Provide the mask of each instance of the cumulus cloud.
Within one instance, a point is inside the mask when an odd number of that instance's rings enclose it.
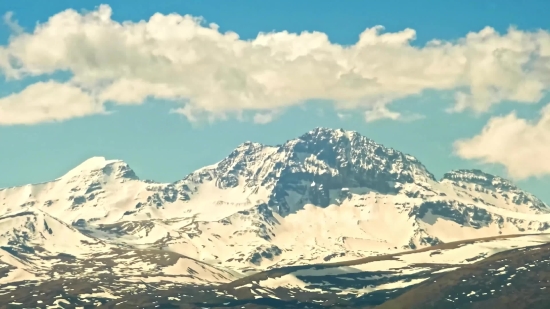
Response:
[[[19,93],[9,95],[0,99],[0,125],[32,124],[43,122],[61,121],[73,118],[96,114],[104,112],[102,105],[92,96],[79,88],[71,85],[50,81],[31,84]]]
[[[474,159],[486,163],[494,163],[503,165],[507,170],[509,175],[517,179],[522,179],[534,176],[541,176],[550,174],[550,104],[541,111],[541,117],[534,122],[519,118],[513,113],[503,117],[494,117],[489,121],[480,134],[469,139],[465,139],[455,142],[455,150],[458,156],[467,159]]]
[[[102,103],[109,101],[118,104],[139,104],[148,98],[171,100],[183,105],[173,110],[196,118],[198,114],[217,115],[237,115],[244,111],[263,114],[275,110],[282,110],[310,99],[331,100],[337,109],[359,109],[367,112],[366,119],[374,120],[382,118],[399,119],[399,113],[387,107],[393,100],[418,94],[427,89],[457,91],[455,111],[471,110],[483,112],[504,99],[528,103],[540,101],[542,91],[550,87],[550,34],[544,31],[526,32],[512,28],[504,35],[489,27],[451,42],[433,41],[421,47],[410,45],[417,35],[413,29],[384,34],[382,26],[365,29],[353,46],[343,46],[331,42],[325,33],[315,32],[290,33],[286,32],[261,33],[251,40],[243,40],[234,32],[220,32],[216,24],[207,24],[200,17],[155,14],[147,20],[118,22],[111,18],[112,12],[110,6],[102,5],[94,11],[82,13],[69,9],[52,16],[47,22],[37,25],[33,32],[14,34],[7,45],[0,47],[0,69],[8,78],[23,79],[28,76],[41,76],[61,71],[73,73],[72,84],[93,95]]]

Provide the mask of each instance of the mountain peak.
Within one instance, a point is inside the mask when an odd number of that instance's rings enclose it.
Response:
[[[349,139],[355,136],[362,136],[358,132],[354,131],[348,131],[341,128],[339,129],[335,129],[324,127],[318,127],[300,136],[300,139],[318,138],[329,137],[336,139],[338,139],[345,136]]]
[[[516,189],[515,185],[510,181],[501,177],[486,173],[478,169],[460,169],[456,170],[453,170],[443,175],[442,180],[457,181],[471,183],[479,185],[486,187],[491,187],[503,189],[507,190],[512,189]]]
[[[104,167],[109,164],[119,162],[124,162],[121,160],[109,160],[102,156],[95,156],[86,160],[82,163],[78,165],[75,169],[86,170],[91,170],[100,169]]]
[[[234,151],[240,151],[249,149],[260,148],[264,146],[263,144],[255,142],[249,141],[245,141],[247,142],[242,143],[234,149],[236,150]]]
[[[309,133],[330,133],[345,132],[345,130],[341,128],[339,129],[330,128],[326,127],[317,127],[309,131]]]
[[[546,213],[550,211],[549,206],[532,194],[523,190],[518,187],[511,181],[501,177],[486,173],[478,169],[460,169],[458,170],[454,170],[444,174],[440,182],[448,181],[463,188],[473,185],[475,191],[489,191],[502,193],[504,197],[511,199],[513,203],[518,205],[523,204],[530,204],[531,208]]]
[[[117,178],[124,178],[137,179],[137,177],[132,169],[124,161],[115,159],[109,160],[104,157],[100,156],[96,156],[88,159],[83,162],[65,174],[62,178],[72,178],[90,174],[99,173],[110,175],[114,173]]]

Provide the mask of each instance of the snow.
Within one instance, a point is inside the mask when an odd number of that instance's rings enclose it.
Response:
[[[70,178],[81,175],[81,174],[93,171],[102,169],[108,165],[115,163],[124,163],[120,160],[108,160],[104,157],[93,157],[88,159],[64,175],[62,178]]]
[[[85,294],[81,294],[80,293],[79,298],[105,298],[116,299],[117,297],[106,291],[102,292]]]
[[[196,277],[215,283],[224,282],[228,282],[228,278],[231,278],[231,276],[221,271],[213,272],[214,268],[210,266],[201,265],[195,261],[189,259],[183,258],[179,258],[176,264],[164,268],[163,272],[168,275],[183,276],[190,274],[189,268]]]
[[[550,214],[542,202],[503,179],[478,172],[454,171],[438,182],[416,158],[382,146],[354,132],[320,128],[279,146],[267,146],[256,143],[244,143],[223,160],[195,171],[181,180],[170,184],[139,180],[125,161],[94,157],[82,163],[58,179],[45,183],[0,189],[0,245],[39,247],[45,250],[45,257],[67,252],[81,260],[98,253],[121,263],[112,269],[133,280],[164,280],[176,282],[226,282],[247,273],[288,265],[334,262],[394,253],[429,246],[429,239],[445,242],[510,234],[545,232],[550,228]],[[524,247],[548,241],[546,236],[526,236],[463,246],[431,256],[429,251],[404,255],[395,260],[373,262],[348,268],[336,268],[327,273],[313,272],[320,276],[405,267],[414,263],[464,263],[467,258],[488,256],[515,246]],[[23,263],[7,252],[0,251],[0,261],[16,267],[1,282],[11,282],[41,278],[40,268],[47,269],[53,262],[39,259],[30,264]],[[342,181],[343,171],[334,161],[365,174],[389,175],[372,186]],[[152,248],[181,256],[172,265],[160,267],[136,254]],[[299,273],[265,281],[265,286],[288,285],[304,287]],[[311,195],[319,193],[327,194],[326,203],[313,202]],[[322,149],[335,150],[330,161],[320,155]],[[327,176],[342,182],[340,186],[328,187]],[[418,210],[428,202],[438,205],[421,214]],[[490,219],[474,219],[472,214],[486,212]],[[117,254],[121,250],[131,248],[128,259]],[[140,270],[150,273],[149,279],[140,278]],[[453,219],[449,213],[459,213],[462,217]],[[410,180],[401,182],[396,175]],[[190,276],[188,268],[198,272]],[[262,259],[254,259],[260,253]]]
[[[53,302],[55,303],[51,306],[47,306],[46,308],[50,309],[61,308],[59,309],[65,308],[63,304],[71,305],[69,304],[71,303],[67,300],[63,299],[57,299]]]
[[[0,280],[0,284],[12,283],[17,282],[31,280],[35,280],[39,278],[35,275],[23,269],[18,268],[10,271],[7,276],[1,277]]]
[[[392,290],[394,289],[403,288],[421,283],[427,280],[429,278],[422,278],[420,279],[415,279],[407,281],[408,280],[402,280],[386,284],[382,284],[377,286],[367,287],[356,289],[355,288],[347,289],[336,294],[344,295],[351,294],[357,297],[377,291],[384,290]]]
[[[465,244],[455,248],[443,250],[437,249],[421,252],[412,252],[390,257],[377,261],[368,262],[350,266],[338,266],[317,268],[301,269],[279,277],[273,277],[259,282],[259,285],[268,288],[274,288],[281,286],[313,291],[311,283],[304,282],[302,278],[320,277],[329,280],[334,277],[341,279],[355,281],[373,281],[386,277],[401,276],[430,271],[429,265],[441,265],[447,264],[451,266],[431,273],[439,273],[451,271],[458,268],[456,264],[469,264],[476,261],[471,259],[481,255],[488,257],[497,253],[516,247],[526,248],[550,241],[550,235],[529,235],[525,236],[496,239]],[[341,289],[341,293],[352,294],[367,294],[377,290],[403,288],[424,281],[425,279],[403,280],[398,280],[390,284],[372,285],[359,289],[353,288]],[[365,276],[349,278],[337,276],[367,273],[379,271],[390,271],[390,274]],[[414,267],[415,263],[425,265],[427,267]],[[503,271],[504,267],[495,271]],[[435,250],[440,254],[433,254]]]

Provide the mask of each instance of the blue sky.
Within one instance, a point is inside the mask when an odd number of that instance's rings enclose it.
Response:
[[[40,1],[20,0],[0,3],[0,14],[8,14],[0,28],[0,131],[0,188],[46,181],[58,177],[92,155],[122,159],[130,164],[140,177],[160,181],[176,181],[193,170],[220,160],[239,144],[247,140],[277,145],[319,126],[356,130],[382,144],[415,155],[439,178],[446,171],[459,168],[476,168],[516,179],[518,184],[549,202],[550,168],[550,128],[545,107],[549,102],[550,68],[547,59],[549,26],[546,12],[550,11],[550,2],[533,0],[518,6],[517,1],[347,1],[343,2],[325,1],[201,1],[91,1]],[[199,16],[205,18],[202,27],[209,29],[208,23],[217,23],[219,33],[236,32],[238,39],[209,34],[193,42],[190,59],[198,59],[204,54],[213,59],[224,57],[214,70],[205,63],[173,72],[161,61],[171,61],[168,43],[157,46],[165,58],[155,58],[157,51],[137,56],[132,52],[158,44],[143,40],[129,46],[116,39],[130,32],[120,32],[118,37],[106,36],[140,21],[148,22],[155,13]],[[364,39],[366,46],[351,57],[346,48],[358,46],[360,33],[378,25],[402,43],[387,46],[384,40]],[[96,12],[102,3],[113,12],[98,35],[91,18],[78,18],[65,12],[73,8],[79,17]],[[184,35],[201,35],[195,25],[158,33],[181,48]],[[47,37],[47,33],[60,33],[64,25],[89,31],[68,49],[57,49],[76,35]],[[359,89],[331,78],[338,72],[361,74]],[[239,58],[231,51],[211,49],[216,44],[246,47],[250,55]],[[250,83],[239,84],[243,77],[258,76],[266,72],[272,73],[259,88]],[[300,53],[305,57],[322,54],[329,58],[318,62],[299,62],[289,54]],[[122,86],[106,91],[105,84],[119,82],[130,78],[137,90],[130,91]],[[271,81],[304,75],[288,86],[293,91],[277,88]],[[268,34],[262,51],[249,47],[261,31]],[[329,43],[319,35],[297,38],[304,31],[327,34]],[[47,22],[53,16],[64,16],[67,24]],[[415,39],[401,42],[410,32],[402,32],[407,28],[415,30]],[[442,47],[427,48],[426,44],[433,40],[444,41]],[[254,123],[254,115],[264,115],[268,123]],[[457,92],[468,94],[462,105],[458,104]],[[485,27],[491,27],[497,32],[480,34]],[[146,88],[146,95],[128,98]],[[199,45],[208,40],[219,40],[213,45]],[[47,30],[34,32],[39,22]],[[155,22],[161,26],[168,19],[161,17]],[[512,34],[506,32],[511,25],[518,27]],[[109,68],[124,68],[126,75]],[[282,93],[276,100],[268,93]],[[135,84],[137,80],[146,80],[149,84]],[[466,40],[468,33],[479,33]],[[139,59],[152,60],[141,65]],[[191,116],[183,106],[191,107]],[[269,88],[280,92],[265,92]]]

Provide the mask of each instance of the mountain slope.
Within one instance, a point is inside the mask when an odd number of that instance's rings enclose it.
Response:
[[[536,298],[528,300],[524,297],[535,294],[548,285],[547,281],[531,280],[537,275],[528,271],[536,269],[540,272],[548,272],[547,246],[539,243],[550,241],[550,234],[538,235],[513,235],[463,241],[433,246],[422,249],[389,255],[369,257],[357,260],[310,265],[288,266],[259,273],[213,288],[201,287],[199,292],[183,291],[179,288],[156,292],[152,294],[144,293],[107,302],[103,308],[115,308],[117,303],[123,302],[130,307],[162,306],[180,308],[206,307],[211,308],[304,308],[376,308],[379,304],[383,308],[466,308],[471,302],[481,306],[484,301],[496,301],[490,297],[497,296],[497,308],[507,308],[504,300],[523,299],[527,301],[516,308],[530,308]],[[519,295],[505,293],[510,290],[511,281],[519,287],[531,286],[536,288]],[[483,280],[498,285],[493,287],[483,285]],[[448,293],[455,296],[449,300]],[[548,305],[547,296],[544,304]],[[528,275],[520,278],[520,274]],[[512,262],[517,268],[511,267]]]
[[[63,273],[74,280],[89,267],[89,259],[103,259],[110,274],[103,282],[111,282],[119,277],[155,278],[169,284],[221,284],[261,271],[290,266],[343,261],[390,254],[463,240],[513,234],[546,232],[550,227],[550,207],[505,179],[475,170],[458,170],[447,173],[439,181],[414,157],[380,145],[356,132],[318,128],[275,147],[251,142],[242,143],[222,161],[200,169],[173,183],[159,183],[140,179],[126,162],[98,157],[89,159],[54,181],[0,190],[0,245],[5,247],[1,262],[27,273],[16,278],[50,279]],[[165,275],[163,269],[175,264],[180,257],[186,271]],[[149,269],[136,277],[136,268],[133,264]],[[47,271],[48,267],[59,269],[56,275]],[[130,260],[118,258],[120,254],[133,256]],[[422,261],[429,262],[436,258],[427,255]],[[489,249],[483,258],[497,252]]]
[[[534,247],[515,249],[497,254],[467,267],[460,268],[425,281],[396,298],[386,302],[376,308],[382,309],[449,308],[505,308],[524,309],[538,308],[542,309],[550,307],[550,295],[547,290],[550,286],[550,261],[548,257],[550,253],[550,244],[545,244]]]

